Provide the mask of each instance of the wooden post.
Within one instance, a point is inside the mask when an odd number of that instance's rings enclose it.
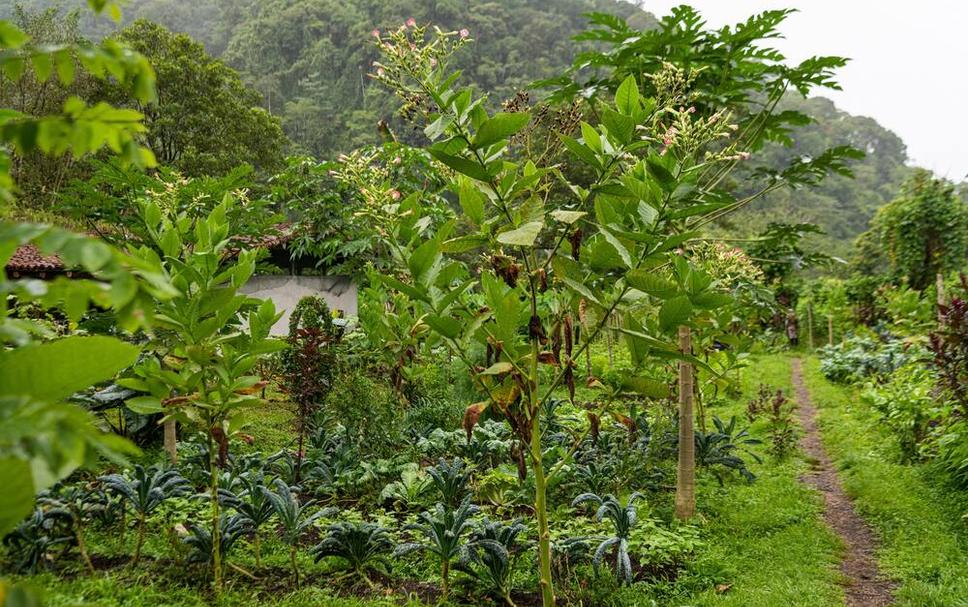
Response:
[[[832,315],[828,315],[828,345],[831,346],[833,345],[833,322]]]
[[[693,369],[691,364],[684,361],[679,361],[679,427],[677,479],[675,514],[678,519],[685,520],[695,516],[695,454],[693,410],[694,386]],[[690,327],[680,326],[678,332],[680,353],[692,354]]]
[[[815,346],[814,343],[813,322],[813,318],[812,301],[810,301],[807,306],[808,324],[808,344],[810,351],[813,351]]]
[[[936,273],[936,289],[937,293],[936,302],[938,306],[937,312],[939,324],[943,324],[944,320],[944,316],[940,307],[945,305],[944,280],[942,273]]]
[[[172,464],[177,464],[176,427],[176,422],[171,419],[165,421],[163,425],[164,437],[164,449],[168,454]]]

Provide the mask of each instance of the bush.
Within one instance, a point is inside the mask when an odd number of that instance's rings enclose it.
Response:
[[[862,394],[864,400],[879,412],[885,423],[897,437],[904,459],[911,460],[925,456],[930,449],[924,442],[928,437],[931,427],[944,413],[945,407],[933,395],[936,378],[933,372],[921,365],[905,365],[892,374],[889,381],[879,384],[870,383]]]
[[[825,347],[820,350],[821,362],[821,370],[827,379],[840,383],[856,383],[873,376],[885,377],[909,362],[923,355],[923,351],[899,340],[879,341],[870,337],[854,336],[840,344]]]
[[[376,381],[360,369],[347,369],[336,377],[324,407],[328,417],[339,422],[345,429],[346,435],[353,443],[366,446],[374,456],[384,455],[391,451],[394,445],[399,444],[401,438],[398,417],[400,405],[391,388],[383,382]]]

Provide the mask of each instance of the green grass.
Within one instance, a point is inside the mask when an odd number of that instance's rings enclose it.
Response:
[[[708,589],[679,604],[716,607],[814,607],[843,605],[843,593],[838,584],[839,574],[836,569],[840,542],[821,521],[821,502],[818,495],[798,480],[806,465],[801,457],[794,455],[783,463],[766,456],[762,465],[754,465],[752,469],[759,476],[754,484],[734,483],[720,489],[707,482],[700,494],[699,510],[707,522],[707,548],[690,567],[687,575],[730,586],[725,592]],[[762,383],[783,389],[786,394],[790,393],[790,370],[788,358],[777,356],[757,358],[744,374],[744,394],[749,395]],[[725,418],[744,415],[746,398],[710,410],[709,414]],[[762,438],[766,436],[763,420],[757,421],[753,431]]]
[[[877,414],[859,400],[856,389],[832,385],[823,378],[816,359],[807,359],[804,366],[813,401],[819,407],[819,419],[825,446],[839,470],[845,490],[855,501],[855,506],[880,536],[882,546],[877,555],[881,569],[900,583],[895,595],[898,607],[956,607],[968,605],[968,526],[963,516],[968,509],[968,493],[945,486],[929,465],[907,465],[898,463],[896,442],[887,429],[880,425]]]

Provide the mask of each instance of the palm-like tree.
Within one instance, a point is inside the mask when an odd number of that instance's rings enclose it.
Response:
[[[471,504],[469,498],[465,498],[459,507],[455,509],[448,508],[442,503],[437,503],[433,512],[422,512],[418,518],[418,522],[408,525],[403,529],[416,531],[424,537],[427,542],[421,543],[407,543],[397,548],[394,554],[398,556],[417,551],[427,551],[437,556],[441,564],[442,598],[446,598],[449,591],[449,574],[451,562],[461,554],[465,534],[473,528],[474,524],[470,517],[478,511],[477,507]]]
[[[256,562],[256,567],[261,567],[261,543],[260,528],[276,514],[273,504],[264,491],[266,487],[264,475],[261,471],[251,471],[237,478],[236,485],[239,489],[236,493],[229,489],[219,488],[220,501],[226,506],[233,509],[236,513],[244,518],[250,531],[253,535],[253,544]]]
[[[638,520],[637,510],[635,506],[635,502],[645,497],[640,493],[636,492],[629,496],[624,505],[614,495],[607,495],[603,497],[590,493],[580,494],[572,503],[573,508],[584,503],[593,503],[598,506],[595,518],[600,522],[607,518],[612,524],[614,532],[612,536],[604,538],[595,551],[593,558],[593,566],[597,572],[600,566],[605,554],[610,548],[614,549],[616,561],[616,577],[619,583],[631,583],[633,578],[632,566],[628,551],[628,545],[631,532]]]
[[[308,510],[315,504],[312,500],[301,504],[298,497],[286,483],[276,478],[273,484],[275,491],[270,491],[267,487],[262,487],[261,491],[271,504],[278,518],[283,530],[282,539],[290,547],[290,563],[293,575],[294,585],[299,588],[299,573],[296,558],[297,547],[304,533],[324,514],[324,510],[318,510],[312,513]]]
[[[326,557],[338,557],[345,560],[352,572],[356,573],[372,588],[377,587],[368,576],[366,572],[383,567],[383,574],[388,574],[390,567],[388,556],[393,548],[393,543],[387,530],[382,526],[372,523],[339,522],[328,526],[326,536],[311,550],[316,562]]]
[[[123,501],[133,509],[137,519],[137,541],[131,564],[136,564],[139,559],[144,540],[146,520],[167,498],[187,495],[192,491],[189,483],[175,470],[154,466],[147,468],[136,464],[130,477],[120,474],[112,474],[100,477],[108,490],[121,496]]]
[[[192,549],[188,559],[190,562],[205,563],[214,567],[214,549],[211,529],[206,525],[200,525],[193,523],[188,524],[189,535],[184,538],[183,542]],[[230,517],[222,513],[219,520],[219,554],[221,558],[225,559],[237,541],[251,530],[248,518],[241,514],[235,514]]]
[[[467,495],[469,482],[471,478],[471,470],[465,466],[463,461],[459,458],[454,458],[450,463],[442,457],[436,466],[428,468],[427,472],[430,477],[434,487],[440,492],[441,500],[446,507],[452,509],[458,507]]]
[[[70,517],[72,531],[83,561],[90,572],[94,575],[95,569],[86,546],[84,530],[86,523],[105,507],[104,503],[98,499],[88,488],[77,485],[69,485],[56,492],[46,493],[38,496],[38,503],[49,507],[53,510],[61,511]]]
[[[515,607],[511,597],[511,576],[513,569],[513,558],[517,555],[518,537],[527,528],[518,520],[508,523],[500,521],[491,521],[485,518],[471,534],[467,546],[460,556],[459,569],[488,584],[510,607]]]

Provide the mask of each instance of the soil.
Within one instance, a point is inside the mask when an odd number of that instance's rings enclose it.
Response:
[[[879,575],[875,557],[878,542],[871,529],[857,513],[842,487],[837,471],[822,444],[816,421],[816,411],[803,378],[800,359],[794,359],[792,363],[792,379],[798,405],[798,416],[804,432],[800,442],[802,449],[812,460],[812,470],[803,476],[801,480],[819,491],[825,500],[824,517],[826,524],[842,539],[845,549],[840,568],[845,580],[846,607],[884,607],[893,605],[893,592],[895,585],[892,581]]]

